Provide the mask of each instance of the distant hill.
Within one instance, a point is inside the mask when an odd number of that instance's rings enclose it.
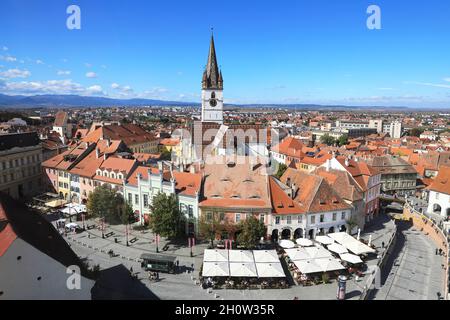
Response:
[[[45,95],[23,96],[20,95],[12,96],[0,94],[0,107],[13,107],[17,108],[38,107],[96,107],[119,106],[136,106],[159,105],[184,106],[191,105],[199,105],[199,103],[194,103],[174,101],[169,101],[149,99],[118,99],[102,97],[71,95]]]
[[[136,98],[132,99],[119,99],[104,97],[89,96],[69,95],[36,95],[30,96],[16,95],[12,96],[8,95],[0,94],[0,108],[31,108],[46,107],[50,108],[73,107],[110,107],[115,106],[119,107],[144,106],[200,106],[200,102],[186,102]],[[309,110],[395,110],[399,111],[412,109],[408,107],[374,106],[356,106],[334,105],[302,104],[271,104],[225,104],[226,109],[241,108],[279,108]]]

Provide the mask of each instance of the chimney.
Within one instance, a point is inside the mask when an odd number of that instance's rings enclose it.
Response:
[[[106,142],[107,147],[110,147],[110,139],[108,138],[107,137]]]
[[[345,166],[348,167],[349,165],[349,160],[347,157],[345,160]]]
[[[298,188],[296,184],[294,182],[292,185],[291,198],[294,199],[298,190]]]
[[[107,159],[107,155],[105,152],[103,155],[103,159],[106,160]]]
[[[163,162],[162,161],[158,161],[157,165],[158,163],[158,168],[161,173],[162,173],[163,169]]]
[[[96,150],[96,158],[98,159],[100,157],[100,153],[98,148],[94,149]]]
[[[171,190],[172,194],[175,194],[175,190],[176,180],[173,178],[170,179],[171,185]]]

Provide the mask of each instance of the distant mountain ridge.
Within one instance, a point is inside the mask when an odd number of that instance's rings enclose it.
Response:
[[[53,94],[28,96],[20,95],[10,95],[0,94],[0,108],[21,108],[46,107],[50,108],[71,107],[107,107],[158,106],[191,106],[198,107],[202,104],[195,102],[168,101],[164,100],[138,98],[128,99],[121,99],[104,97],[72,95],[51,95]],[[356,106],[334,105],[304,104],[284,104],[270,103],[264,104],[259,103],[255,104],[224,104],[228,109],[233,107],[252,108],[285,108],[292,109],[296,108],[306,110],[322,110],[326,109],[347,110],[365,109],[394,110],[405,110],[416,109],[407,107],[377,106]]]
[[[68,107],[96,107],[119,106],[135,106],[158,105],[171,105],[176,106],[201,105],[198,103],[194,103],[174,101],[166,101],[162,100],[137,98],[131,99],[120,99],[104,97],[69,95],[39,95],[29,96],[17,95],[13,96],[0,94],[0,107]]]

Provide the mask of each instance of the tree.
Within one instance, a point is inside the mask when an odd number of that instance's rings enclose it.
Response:
[[[238,236],[237,241],[248,249],[254,248],[259,242],[262,236],[264,237],[266,230],[263,222],[260,221],[253,216],[251,216],[246,219],[240,222],[238,228],[240,232]]]
[[[170,161],[171,159],[171,151],[167,150],[169,149],[164,148],[161,153],[160,158],[160,160],[166,160]]]
[[[337,139],[336,143],[337,142],[339,146],[347,145],[348,143],[348,136],[349,135],[345,134],[341,136]]]
[[[135,222],[135,215],[132,207],[128,202],[124,201],[122,207],[122,209],[120,213],[120,219],[123,225],[124,224],[129,224]]]
[[[320,142],[325,144],[329,146],[333,145],[335,143],[335,139],[330,135],[329,134],[325,134],[320,137]]]
[[[287,166],[286,165],[281,163],[281,164],[278,165],[278,167],[277,171],[275,175],[279,180],[287,169]]]
[[[171,238],[181,235],[184,225],[184,220],[182,215],[179,209],[177,200],[174,194],[167,196],[165,193],[159,192],[153,199],[151,207],[150,205],[151,210],[150,227],[155,233],[165,237]]]
[[[94,217],[104,217],[108,221],[114,223],[120,222],[121,220],[120,216],[122,211],[123,206],[125,202],[121,194],[119,194],[107,185],[103,185],[98,187],[89,195],[87,203],[87,207],[88,213]]]
[[[412,128],[409,132],[410,137],[411,136],[420,137],[420,136],[425,130],[424,128],[414,127],[416,128]]]
[[[212,248],[213,247],[213,243],[215,239],[217,234],[224,230],[224,227],[222,221],[221,221],[219,213],[215,212],[208,215],[208,212],[206,215],[202,215],[199,221],[199,231],[202,236],[210,240],[210,244]]]

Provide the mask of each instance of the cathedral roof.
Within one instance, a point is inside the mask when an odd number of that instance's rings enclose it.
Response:
[[[211,38],[207,64],[205,70],[203,74],[202,83],[202,89],[223,89],[223,80],[221,72],[219,71],[216,54],[213,35],[211,35]]]

